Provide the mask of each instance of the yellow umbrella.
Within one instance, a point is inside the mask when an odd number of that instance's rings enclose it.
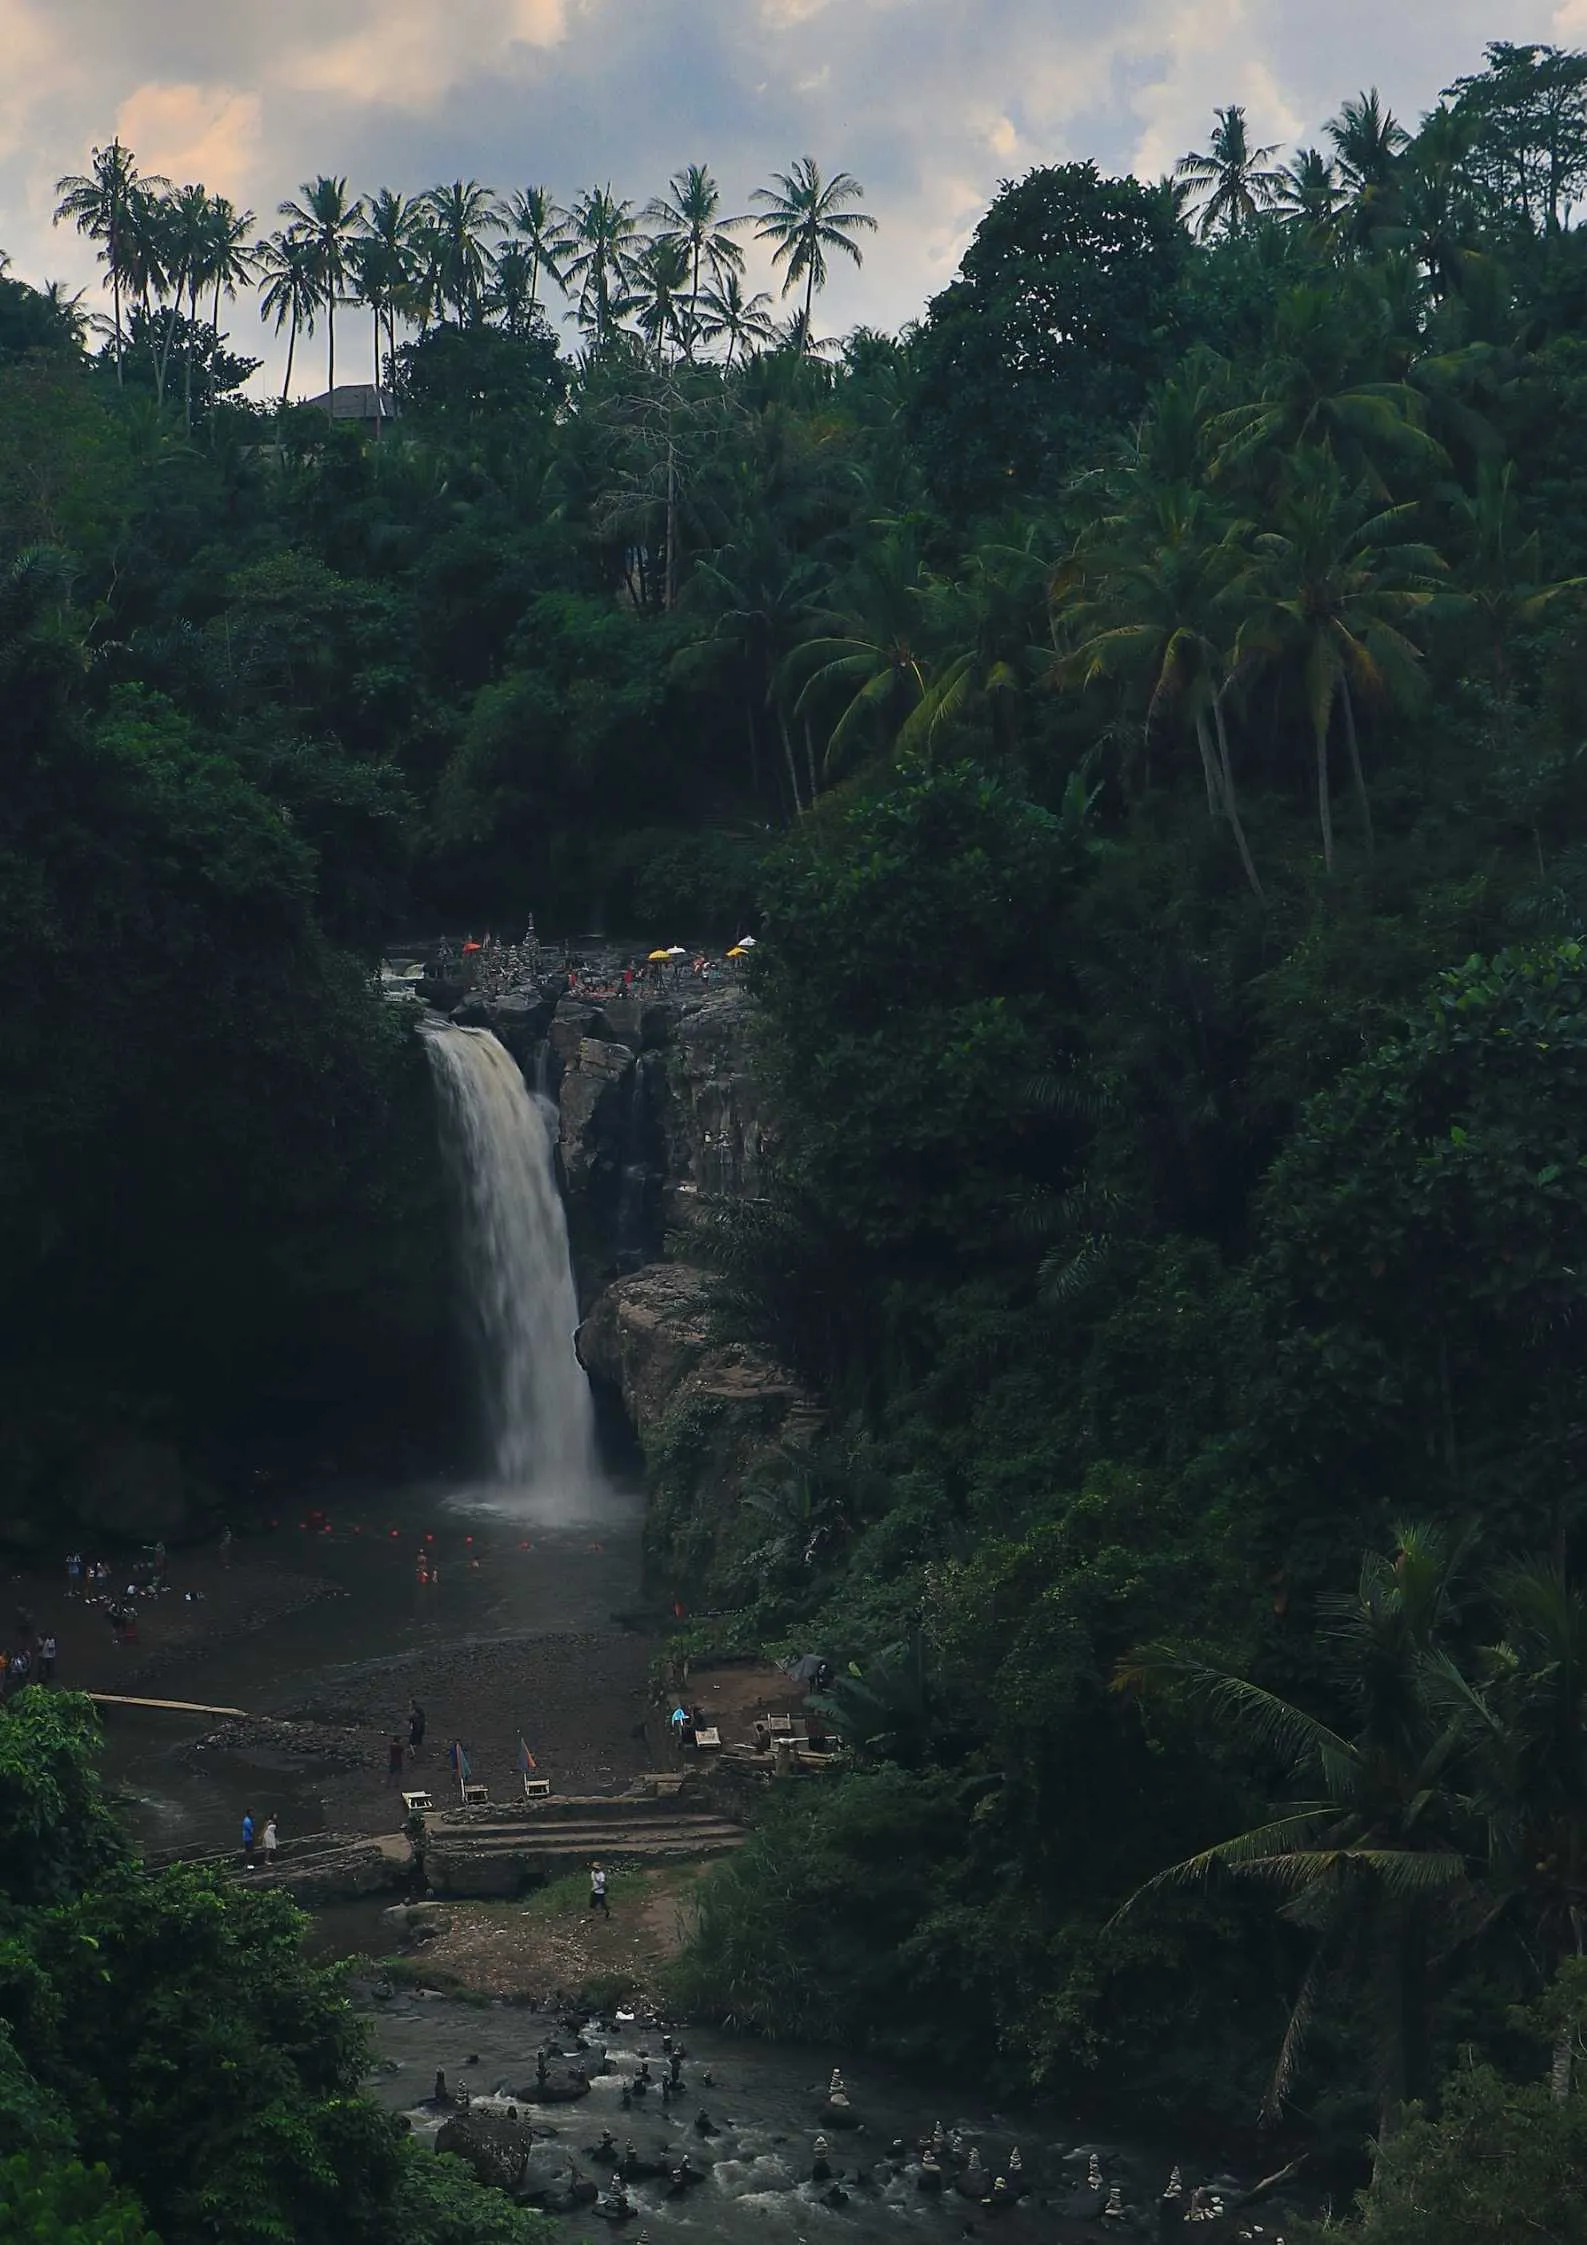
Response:
[[[742,945],[736,945],[727,951],[726,956],[730,959],[742,958],[749,955]]]
[[[664,949],[656,949],[649,954],[647,963],[666,963],[671,955]]]

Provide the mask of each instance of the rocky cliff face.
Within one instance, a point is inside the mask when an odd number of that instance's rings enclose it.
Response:
[[[714,1273],[686,1263],[660,1262],[615,1281],[600,1294],[577,1339],[581,1358],[593,1377],[618,1393],[645,1455],[651,1502],[646,1541],[653,1560],[671,1588],[695,1595],[711,1586],[717,1563],[732,1544],[746,1488],[775,1461],[793,1456],[819,1433],[821,1416],[807,1394],[767,1352],[733,1337],[721,1281]]]
[[[557,1102],[559,1150],[584,1321],[578,1347],[591,1377],[618,1396],[645,1453],[652,1496],[650,1545],[659,1568],[678,1588],[700,1589],[730,1534],[745,1488],[775,1455],[809,1442],[821,1422],[811,1399],[763,1352],[734,1337],[720,1279],[690,1256],[689,1233],[710,1202],[764,1190],[776,1135],[754,1063],[754,1000],[736,985],[661,1000],[623,999],[592,1003],[565,997],[487,1002],[465,1016],[487,1023],[513,1051],[529,1080]]]
[[[661,1258],[669,1231],[686,1229],[704,1199],[760,1192],[774,1139],[753,1059],[754,1001],[740,986],[658,1000],[634,998],[592,1002],[552,995],[472,1001],[456,1009],[455,1020],[489,1026],[514,1055],[529,1081],[557,1104],[559,1159],[567,1195],[581,1301],[588,1305],[610,1280]]]

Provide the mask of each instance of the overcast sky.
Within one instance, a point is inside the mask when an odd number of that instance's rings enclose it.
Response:
[[[1311,142],[1343,97],[1375,82],[1398,114],[1412,122],[1453,76],[1479,66],[1485,40],[1587,42],[1587,0],[956,0],[85,0],[0,0],[0,243],[21,278],[98,285],[91,250],[49,224],[57,175],[85,168],[91,145],[119,133],[148,170],[204,184],[265,216],[316,171],[347,172],[357,190],[388,184],[410,190],[461,174],[505,190],[543,180],[564,200],[596,181],[642,203],[687,161],[708,161],[737,209],[755,186],[803,152],[858,175],[882,230],[866,242],[863,274],[837,274],[817,316],[822,331],[903,323],[948,279],[998,182],[1035,164],[1081,157],[1155,178],[1188,147],[1205,145],[1214,104],[1242,100],[1261,140]],[[249,305],[231,315],[238,347],[274,354]],[[351,332],[339,352],[338,374],[353,379]],[[310,346],[306,377],[321,372],[323,343]]]

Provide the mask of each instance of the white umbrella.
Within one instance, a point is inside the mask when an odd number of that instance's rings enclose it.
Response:
[[[667,955],[670,957],[682,957],[687,956],[686,948],[682,946],[673,946],[668,948]]]
[[[751,949],[755,947],[757,939],[752,935],[740,936],[737,942],[737,947],[743,949]]]

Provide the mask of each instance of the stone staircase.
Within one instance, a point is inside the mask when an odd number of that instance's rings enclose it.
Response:
[[[428,1890],[436,1896],[461,1898],[512,1897],[541,1882],[601,1862],[608,1870],[715,1856],[735,1850],[747,1836],[745,1827],[726,1815],[681,1804],[675,1788],[652,1784],[620,1796],[560,1797],[538,1802],[429,1812],[420,1852]]]
[[[249,1887],[283,1891],[304,1905],[356,1899],[366,1895],[401,1892],[413,1882],[416,1857],[406,1834],[354,1835],[325,1833],[283,1843],[270,1870],[265,1870],[263,1854],[256,1852],[253,1868],[245,1866],[236,1850],[199,1856],[172,1851],[145,1858],[150,1869],[175,1860],[222,1871]]]

